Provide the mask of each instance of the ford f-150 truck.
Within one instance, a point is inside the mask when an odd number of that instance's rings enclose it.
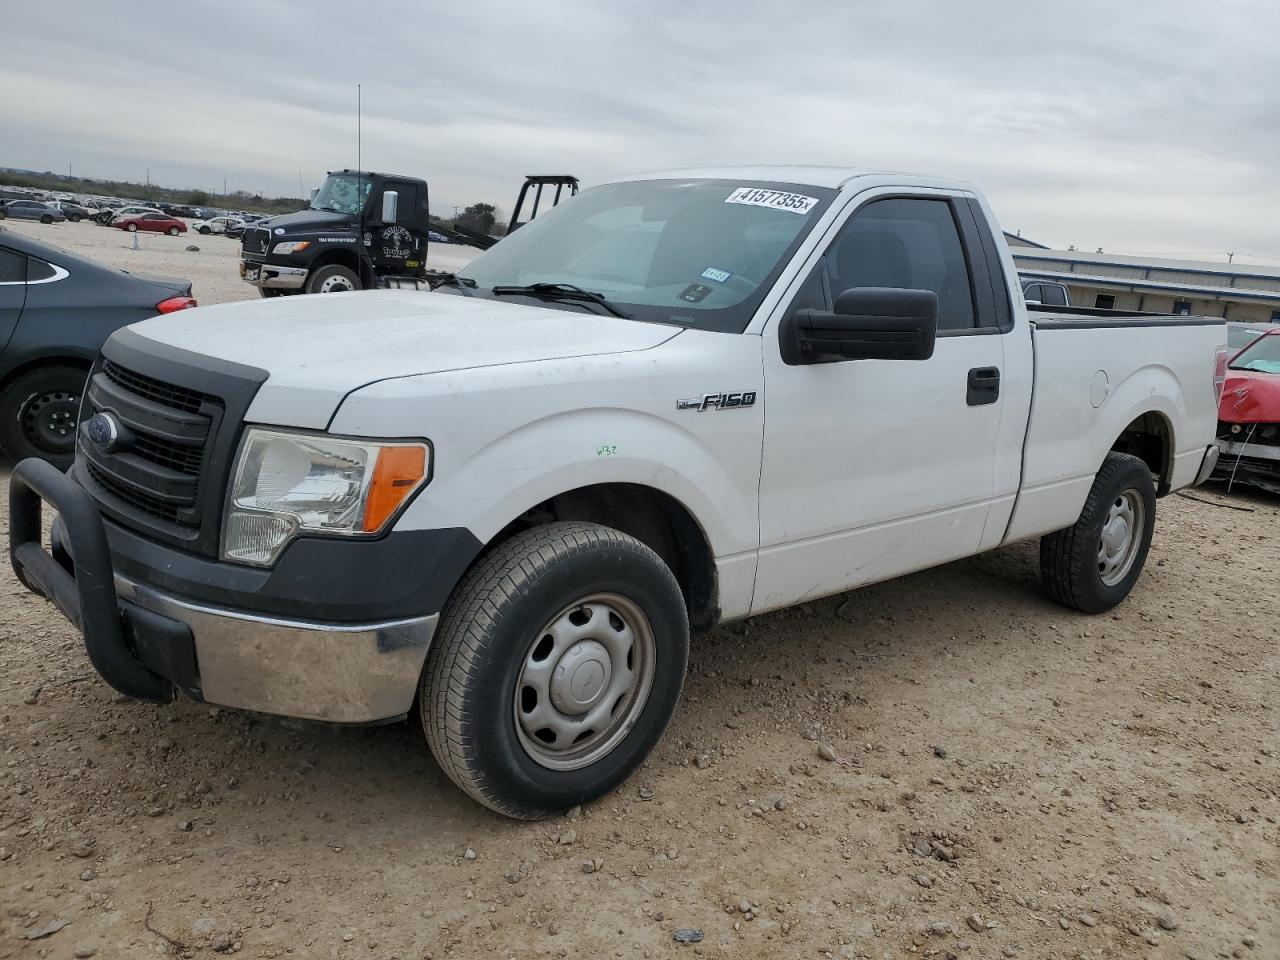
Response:
[[[766,166],[662,173],[593,187],[538,218],[427,293],[391,290],[208,306],[118,331],[104,346],[83,400],[75,464],[66,475],[39,461],[23,461],[11,477],[11,562],[24,585],[51,600],[80,631],[97,672],[124,694],[163,702],[179,692],[209,703],[299,717],[370,723],[420,714],[429,745],[446,773],[471,796],[506,815],[535,818],[599,796],[620,784],[658,741],[679,699],[691,632],[1038,537],[1044,588],[1060,604],[1094,614],[1122,602],[1139,578],[1153,534],[1157,497],[1202,481],[1216,464],[1215,424],[1227,353],[1220,319],[1027,311],[1014,265],[989,208],[974,187],[950,180],[842,169]],[[41,502],[58,513],[47,548],[41,540]]]

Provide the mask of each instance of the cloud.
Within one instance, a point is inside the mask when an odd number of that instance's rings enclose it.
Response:
[[[237,188],[296,195],[331,169],[355,164],[355,83],[363,87],[365,167],[425,176],[437,211],[483,199],[509,208],[524,173],[568,171],[591,183],[646,169],[761,161],[812,162],[905,169],[970,179],[985,189],[1005,226],[1058,246],[1204,254],[1234,250],[1280,258],[1271,212],[1280,207],[1276,170],[1280,147],[1280,61],[1269,48],[1280,24],[1280,8],[1264,3],[1170,0],[1154,6],[1083,0],[1068,6],[981,0],[960,3],[803,0],[793,5],[619,0],[599,5],[547,0],[534,6],[501,0],[380,6],[322,0],[306,4],[229,0],[214,5],[138,0],[126,6],[66,0],[55,7],[25,4],[3,14],[7,51],[0,68],[1,164],[120,177],[208,188]]]

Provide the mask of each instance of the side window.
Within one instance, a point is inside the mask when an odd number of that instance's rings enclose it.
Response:
[[[4,248],[0,248],[0,282],[5,284],[20,283],[24,282],[25,263],[26,259],[24,255]]]
[[[967,261],[950,203],[943,199],[893,198],[869,202],[847,222],[825,257],[833,302],[844,290],[854,287],[886,287],[933,290],[939,300],[939,330],[965,330],[975,328],[975,311]]]
[[[50,264],[31,256],[27,261],[27,282],[32,283],[49,279],[55,276],[57,272],[55,268]]]
[[[1056,306],[1068,306],[1065,288],[1059,284],[1042,284],[1043,298],[1042,302],[1047,305]]]
[[[1028,302],[1034,301],[1039,302],[1043,302],[1043,292],[1040,284],[1026,284],[1023,289],[1024,297]]]

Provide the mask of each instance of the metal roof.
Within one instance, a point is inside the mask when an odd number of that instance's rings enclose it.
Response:
[[[1151,279],[1094,275],[1078,272],[1045,270],[1034,268],[1025,268],[1019,265],[1019,276],[1024,279],[1047,280],[1071,284],[1116,288],[1134,291],[1177,293],[1235,301],[1244,301],[1280,304],[1280,290],[1263,290],[1231,286],[1209,286]]]
[[[1280,280],[1280,267],[1203,261],[1142,257],[1133,255],[1112,254],[1054,250],[1050,249],[1025,251],[1013,249],[1013,257],[1055,261],[1086,265],[1131,267],[1169,272],[1208,273],[1229,277],[1234,276],[1273,279]]]

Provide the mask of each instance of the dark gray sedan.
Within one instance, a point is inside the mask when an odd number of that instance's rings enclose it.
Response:
[[[78,410],[86,377],[105,340],[116,329],[147,318],[195,306],[188,280],[137,275],[98,264],[0,227],[0,449],[15,461],[34,455],[66,468],[73,458]]]
[[[36,201],[22,200],[12,200],[0,207],[0,219],[6,218],[36,220],[45,223],[64,222],[66,218],[62,211],[48,204]]]

